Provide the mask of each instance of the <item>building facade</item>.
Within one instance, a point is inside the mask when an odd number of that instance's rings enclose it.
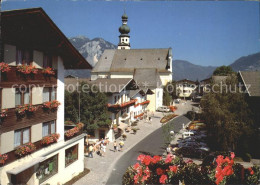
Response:
[[[82,68],[91,69],[91,67],[87,62],[70,43],[64,35],[41,8],[34,8],[30,9],[17,10],[2,12],[1,18],[2,30],[2,49],[1,62],[0,97],[0,108],[1,112],[0,131],[0,184],[61,184],[66,182],[84,170],[84,134],[77,133],[72,137],[68,137],[64,131],[64,70]]]
[[[154,111],[160,106],[162,106],[163,98],[163,86],[172,80],[172,48],[162,49],[130,49],[130,45],[129,36],[130,29],[127,25],[128,16],[125,13],[122,17],[122,25],[119,29],[120,33],[119,40],[118,49],[114,50],[105,50],[103,54],[94,68],[91,73],[91,80],[95,80],[99,78],[133,78],[140,88],[148,88],[152,90],[153,94],[147,96],[147,99],[151,101],[148,107],[149,111]]]

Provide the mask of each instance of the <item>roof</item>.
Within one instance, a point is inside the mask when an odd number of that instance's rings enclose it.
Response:
[[[75,48],[70,42],[67,38],[50,18],[42,8],[28,8],[30,9],[25,9],[5,11],[1,12],[1,21],[2,27],[1,31],[2,35],[1,37],[4,43],[19,46],[27,46],[36,50],[43,51],[51,51],[54,53],[56,53],[63,58],[65,69],[92,69],[92,67],[86,60]]]
[[[131,49],[125,50],[113,49],[105,50],[105,51],[100,59],[97,64],[92,71],[93,72],[134,72],[135,69],[139,69],[148,68],[152,69],[153,68],[158,70],[158,72],[171,72],[167,70],[169,66],[168,65],[168,60],[171,55],[172,57],[172,52],[171,48],[166,48],[168,49]]]
[[[134,80],[136,81],[137,85],[141,87],[142,88],[156,88],[161,86],[162,84],[159,74],[157,69],[135,69],[134,74]]]
[[[260,97],[260,71],[239,71],[239,75],[240,75],[244,84],[247,88],[247,89],[249,96],[251,96]]]
[[[99,78],[99,79],[92,81],[90,81],[90,83],[96,85],[101,92],[112,93],[119,93],[126,88],[130,90],[134,90],[138,88],[136,85],[135,80],[131,78],[115,78],[109,79],[103,78]],[[128,87],[130,88],[127,88]]]

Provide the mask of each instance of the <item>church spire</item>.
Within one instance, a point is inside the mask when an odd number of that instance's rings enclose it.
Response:
[[[124,14],[122,16],[122,24],[119,28],[119,32],[121,33],[119,37],[118,49],[130,49],[130,36],[128,34],[130,31],[130,29],[127,24],[128,18],[128,17],[125,12],[124,10]]]

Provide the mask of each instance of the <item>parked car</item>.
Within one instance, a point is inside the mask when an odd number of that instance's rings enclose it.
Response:
[[[208,151],[207,152],[211,150],[207,147],[206,146],[202,146],[196,143],[190,143],[192,142],[188,143],[181,143],[177,146],[182,147],[189,147],[200,150],[204,151]]]
[[[204,158],[208,153],[209,152],[205,151],[193,148],[194,147],[180,147],[176,152],[177,155],[181,155],[185,157],[198,158]]]
[[[157,111],[162,112],[170,112],[170,109],[166,106],[160,106],[162,107],[158,107],[157,110]]]
[[[188,137],[190,137],[196,135],[192,132],[188,131],[189,132],[184,132],[182,135],[182,136],[184,139]]]

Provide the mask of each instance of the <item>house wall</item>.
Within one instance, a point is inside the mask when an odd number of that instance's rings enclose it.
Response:
[[[133,78],[133,73],[131,72],[111,72],[111,78]]]
[[[168,84],[167,83],[172,81],[172,73],[168,74],[170,73],[159,73],[161,81],[162,81],[162,85],[164,86]]]
[[[161,88],[156,88],[155,92],[156,98],[155,100],[156,102],[155,110],[157,110],[157,108],[163,105],[163,89]]]
[[[2,133],[0,137],[1,137],[1,154],[4,154],[8,152],[13,150],[14,148],[14,131],[12,131],[8,132]]]
[[[43,68],[43,52],[38,51],[34,50],[33,53],[33,65],[37,67],[35,68]]]
[[[60,103],[60,105],[57,112],[57,118],[56,123],[57,133],[61,134],[60,135],[60,139],[58,140],[64,140],[64,103],[65,105],[64,98],[65,100],[64,93],[64,87],[65,89],[64,82],[64,67],[63,62],[61,58],[62,57],[58,57],[58,74],[57,91],[57,99]]]
[[[31,142],[35,142],[41,140],[42,138],[42,123],[38,123],[40,124],[33,125],[31,128]]]
[[[2,109],[7,109],[16,107],[15,106],[15,89],[13,88],[3,88],[2,91]]]
[[[36,87],[32,88],[32,104],[34,105],[38,104],[42,104],[43,102],[43,87]]]
[[[55,144],[53,144],[40,150],[24,157],[9,164],[5,166],[0,169],[0,174],[1,184],[7,184],[11,183],[11,175],[7,172],[15,168],[22,168],[24,164],[27,164],[36,159],[39,157],[43,157],[46,159],[50,158],[55,155],[58,154],[58,173],[53,176],[45,181],[43,184],[62,184],[68,181],[72,178],[77,175],[84,170],[84,137],[81,138],[81,139],[70,144],[65,147],[61,148],[67,143],[63,141],[61,141]],[[69,165],[70,166],[65,167],[65,150],[75,145],[78,144],[78,160]],[[32,176],[28,180],[28,185],[30,184],[35,185],[35,184],[39,184],[39,180],[37,179],[36,174],[39,164],[37,164],[33,166]],[[56,152],[51,152],[51,151],[55,151]],[[54,150],[59,149],[56,151]]]

